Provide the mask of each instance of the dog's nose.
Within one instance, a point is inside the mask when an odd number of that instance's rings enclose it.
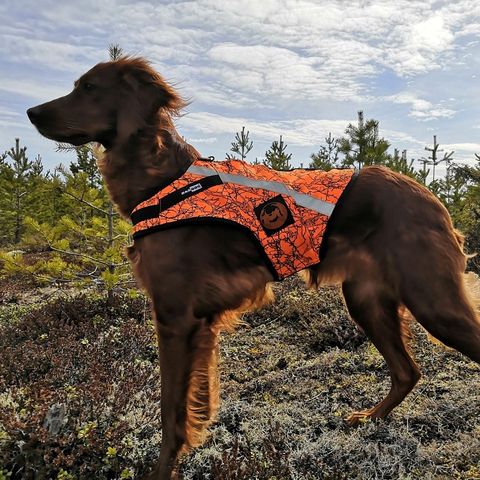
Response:
[[[31,122],[34,123],[39,118],[40,114],[40,108],[38,107],[33,107],[27,110],[27,114]]]

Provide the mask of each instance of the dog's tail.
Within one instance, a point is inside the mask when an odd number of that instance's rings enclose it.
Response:
[[[466,272],[463,276],[463,284],[465,293],[468,300],[471,305],[476,313],[479,324],[480,322],[480,277],[476,273],[472,272]],[[446,346],[443,342],[439,340],[427,331],[427,337],[431,342],[435,344],[442,345],[447,349],[451,349],[451,347]],[[410,312],[407,313],[411,316],[410,318],[414,319]]]
[[[463,277],[463,283],[465,292],[468,299],[472,305],[477,314],[477,319],[478,317],[480,323],[480,277],[475,273],[470,271],[465,273]],[[463,234],[459,231],[455,229],[454,234],[458,244],[459,248],[466,259],[470,259],[477,256],[477,253],[469,254],[464,252],[465,244],[465,238]]]
[[[462,277],[463,288],[467,301],[471,306],[476,314],[478,322],[480,323],[480,278],[475,272],[465,272]],[[478,254],[469,254],[465,253],[465,236],[459,231],[453,228],[453,234],[461,254],[466,260],[474,257]],[[441,341],[435,338],[432,334],[428,333],[428,338],[433,343],[445,345]]]
[[[468,304],[470,304],[476,315],[477,320],[480,325],[480,279],[478,275],[473,272],[467,272],[463,274],[462,281],[466,299]],[[457,244],[460,254],[464,257],[465,261],[476,256],[478,254],[467,254],[465,251],[465,236],[458,230],[453,228],[453,234]],[[428,338],[433,343],[445,345],[441,341],[437,339],[430,333],[428,333]]]
[[[468,297],[470,301],[473,305],[477,313],[477,317],[478,317],[480,321],[480,277],[473,272],[467,272],[464,276],[464,286]]]

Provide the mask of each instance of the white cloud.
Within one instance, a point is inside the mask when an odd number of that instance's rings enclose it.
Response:
[[[83,69],[88,67],[103,54],[103,49],[101,50],[87,46],[77,46],[70,43],[56,41],[44,40],[36,38],[22,37],[14,35],[5,34],[1,35],[0,50],[0,56],[8,56],[11,62],[27,63],[30,65],[40,65],[55,70],[59,70],[71,72],[78,74]],[[9,52],[15,52],[13,56],[9,56]]]
[[[324,141],[324,137],[331,131],[334,138],[343,135],[346,127],[352,120],[334,120],[300,119],[277,121],[261,121],[249,118],[239,117],[229,117],[207,112],[194,112],[183,117],[177,122],[180,130],[185,128],[206,134],[218,133],[232,135],[244,126],[256,140],[270,142],[282,135],[285,141],[291,145],[308,146],[318,145]]]
[[[4,133],[8,131],[8,130],[13,131],[14,128],[17,133],[15,134],[18,135],[18,131],[19,129],[24,130],[29,129],[28,125],[24,122],[18,120],[4,119],[0,117],[0,126],[3,130],[4,128]],[[13,134],[8,136],[13,137]]]
[[[405,148],[409,145],[424,145],[424,142],[413,136],[404,132],[396,130],[386,129],[380,129],[380,136],[384,138],[393,143],[403,145],[403,148]]]
[[[446,26],[442,12],[438,12],[428,18],[413,25],[410,30],[411,40],[411,47],[420,52],[426,52],[431,53],[444,51],[450,48],[454,39],[454,36],[447,25]]]
[[[454,153],[452,157],[455,163],[462,163],[473,164],[476,162],[475,153],[480,154],[480,143],[454,143],[446,144],[440,143],[440,150],[438,154],[439,158],[443,158],[443,155],[453,151]],[[423,149],[413,150],[410,153],[416,158],[428,157],[429,153]],[[445,170],[445,164],[441,163],[438,171],[443,174]],[[432,143],[430,139],[427,146],[431,147]]]
[[[63,87],[41,82],[35,82],[31,80],[24,80],[9,78],[3,78],[0,87],[0,91],[4,91],[12,94],[12,93],[21,97],[26,97],[40,101],[45,102],[66,94],[70,93]]]
[[[457,152],[459,151],[465,153],[479,153],[480,155],[480,143],[453,143],[449,144],[442,144],[441,146],[444,150],[449,151],[453,151]]]
[[[0,126],[5,132],[9,130],[18,129],[24,129],[28,126],[25,120],[20,113],[4,107],[0,107]]]
[[[426,110],[419,110],[413,109],[409,115],[419,120],[426,121],[434,120],[440,118],[450,118],[455,115],[455,111],[453,110],[441,107],[437,108],[431,108],[432,106]]]
[[[16,118],[20,117],[20,114],[16,111],[0,106],[0,117],[5,118]]]
[[[188,142],[190,143],[197,144],[195,143],[211,144],[215,143],[219,140],[215,137],[206,137],[204,138],[194,138],[188,139]]]
[[[448,59],[445,54],[456,48],[457,32],[463,32],[473,22],[480,7],[470,0],[448,3],[402,0],[390,0],[346,3],[339,1],[278,0],[226,2],[207,0],[162,4],[118,2],[112,0],[105,2],[90,1],[58,5],[52,1],[45,1],[34,25],[44,26],[37,32],[3,35],[4,52],[16,45],[18,61],[45,62],[53,68],[73,69],[95,59],[105,58],[103,50],[110,39],[120,41],[130,49],[149,56],[158,63],[175,62],[179,72],[192,66],[198,67],[210,58],[216,78],[222,81],[219,91],[227,97],[229,88],[234,87],[260,93],[273,91],[283,97],[301,96],[320,98],[326,96],[346,100],[362,98],[368,89],[364,80],[388,68],[404,76],[427,72],[440,68]],[[67,43],[46,39],[45,24],[54,22],[72,31],[71,41]]]
[[[416,94],[407,91],[383,98],[384,100],[388,100],[398,104],[406,104],[411,105],[411,109],[408,115],[416,119],[425,121],[434,120],[440,118],[450,118],[454,116],[456,112],[454,110],[437,105],[432,104],[432,102],[426,100],[418,97]]]
[[[346,99],[351,99],[357,96],[359,92],[358,82],[346,75],[337,76],[330,73],[338,67],[333,61],[320,56],[305,56],[288,49],[261,45],[244,46],[231,43],[215,45],[208,53],[216,66],[215,77],[220,79],[225,89],[231,88],[267,98],[272,102],[282,98],[321,98],[330,97]]]

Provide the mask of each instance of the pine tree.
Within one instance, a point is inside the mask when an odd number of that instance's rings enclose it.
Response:
[[[56,185],[57,180],[56,176],[48,171],[44,173],[44,168],[41,157],[37,155],[33,161],[29,161],[26,155],[26,147],[21,147],[17,138],[15,146],[0,156],[0,215],[2,219],[2,229],[0,233],[0,244],[21,243],[25,231],[24,220],[26,216],[30,216],[40,222],[47,222],[52,223],[66,212],[68,205],[62,198]]]
[[[394,171],[401,173],[414,179],[420,183],[423,183],[424,179],[422,171],[417,171],[414,166],[415,159],[407,160],[407,150],[403,150],[400,156],[399,149],[394,149],[394,154],[387,157],[385,161],[385,166],[389,168]]]
[[[319,151],[316,153],[311,154],[311,161],[308,168],[320,169],[318,170],[328,171],[334,168],[338,165],[339,155],[339,144],[338,139],[333,138],[331,132],[325,139],[325,145],[321,145]]]
[[[378,128],[379,122],[375,120],[371,119],[365,122],[363,112],[359,110],[357,125],[349,124],[345,131],[347,136],[339,139],[339,152],[344,154],[343,166],[355,166],[360,170],[363,166],[372,165],[384,164],[388,158],[387,151],[390,145],[388,141],[383,138],[379,138]]]
[[[25,196],[29,193],[28,183],[29,177],[32,172],[33,163],[29,161],[26,155],[26,147],[20,147],[20,141],[18,137],[15,140],[15,146],[6,152],[6,156],[10,158],[11,164],[3,163],[3,175],[4,179],[2,193],[5,195],[7,202],[11,204],[9,213],[13,218],[14,227],[13,228],[13,240],[15,244],[19,243],[23,225]]]
[[[64,195],[62,195],[63,183],[61,173],[62,167],[58,166],[53,169],[53,172],[48,174],[49,179],[46,196],[46,202],[50,207],[52,212],[48,222],[52,224],[56,223],[59,218],[68,213],[68,208],[67,210],[68,203]]]
[[[90,187],[87,174],[83,172],[72,173],[61,168],[61,178],[58,185],[64,198],[70,199],[70,213],[62,216],[53,224],[39,221],[29,216],[25,218],[26,233],[23,240],[25,246],[41,246],[46,253],[43,259],[33,264],[25,263],[21,257],[9,258],[3,255],[1,259],[8,263],[8,268],[12,271],[16,269],[21,273],[29,273],[42,281],[59,283],[74,282],[81,285],[94,284],[106,290],[109,300],[113,299],[114,289],[128,284],[131,280],[128,264],[122,252],[130,231],[130,224],[119,218],[117,213],[109,209],[109,202],[104,188]]]
[[[32,163],[31,172],[31,176],[34,177],[41,177],[43,174],[44,168],[41,157],[38,153],[34,160]]]
[[[281,171],[291,170],[290,160],[293,154],[287,154],[286,151],[287,145],[283,142],[282,135],[280,135],[279,141],[273,141],[270,149],[266,151],[265,156],[264,164],[270,168]]]
[[[110,60],[114,61],[117,60],[124,55],[124,52],[122,48],[117,44],[110,44],[108,48],[109,56]]]
[[[240,155],[241,160],[245,160],[248,153],[252,150],[253,146],[253,141],[249,141],[249,131],[245,132],[245,128],[243,125],[241,132],[237,132],[235,136],[235,141],[230,145],[232,145],[230,150],[235,153]],[[226,152],[226,159],[233,159],[237,158],[237,157]]]
[[[445,177],[438,179],[433,183],[436,188],[436,194],[442,201],[452,215],[457,214],[456,209],[464,197],[466,192],[468,181],[470,180],[465,174],[462,168],[457,168],[459,167],[451,162],[447,167],[447,169]]]
[[[426,186],[427,184],[427,179],[430,173],[430,169],[428,168],[427,170],[428,160],[423,157],[418,161],[422,164],[422,169],[419,173],[421,179],[421,183]]]
[[[55,222],[55,218],[59,218],[65,211],[65,206],[66,202],[56,201],[60,196],[55,187],[53,176],[50,171],[44,172],[44,168],[41,156],[37,155],[33,161],[28,180],[28,193],[25,198],[24,206],[25,214],[31,216],[39,221]],[[56,199],[52,202],[53,197]]]
[[[70,163],[70,171],[74,174],[81,172],[84,172],[87,176],[88,182],[90,187],[100,187],[102,183],[102,178],[100,174],[96,163],[96,159],[90,144],[73,147],[67,144],[59,143],[57,145],[57,151],[75,151],[77,159]]]
[[[444,151],[439,149],[440,144],[437,143],[437,136],[435,135],[433,136],[434,142],[432,149],[426,145],[425,150],[431,152],[431,156],[425,159],[425,163],[432,166],[432,184],[436,189],[436,168],[440,163],[445,162],[450,162],[454,153],[454,151],[449,152],[444,154],[443,158],[438,159],[437,153]]]
[[[455,226],[461,230],[466,237],[466,251],[470,253],[480,252],[480,156],[475,154],[477,162],[474,166],[462,165],[454,165],[454,179],[457,175],[462,178],[464,182],[457,195],[451,194],[450,201],[449,210],[453,218]],[[469,262],[469,269],[480,273],[480,258],[477,254]]]

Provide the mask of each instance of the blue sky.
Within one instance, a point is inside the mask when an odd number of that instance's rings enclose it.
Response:
[[[249,159],[262,158],[269,145],[282,134],[296,165],[305,164],[330,132],[336,137],[341,136],[349,122],[356,122],[356,111],[363,108],[366,117],[380,120],[380,133],[395,147],[408,150],[409,158],[421,158],[435,133],[444,151],[454,150],[457,162],[473,162],[475,152],[480,154],[480,2],[476,0],[440,1],[420,0],[327,1],[319,0],[247,0],[237,1],[203,0],[187,2],[108,0],[97,1],[4,0],[0,6],[0,151],[11,147],[16,136],[27,146],[31,159],[39,152],[48,167],[71,160],[67,154],[55,153],[54,144],[40,136],[29,123],[24,111],[29,107],[68,93],[74,80],[96,63],[107,59],[107,46],[118,42],[126,52],[144,56],[192,102],[177,123],[178,131],[203,154],[224,158],[236,131],[245,125],[254,143]]]

